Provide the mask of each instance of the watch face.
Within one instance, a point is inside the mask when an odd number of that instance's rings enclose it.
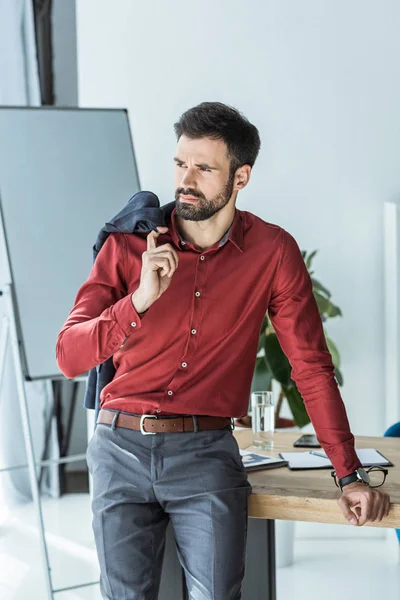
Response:
[[[368,473],[362,468],[359,468],[356,470],[360,477],[364,483],[369,484],[370,480]]]

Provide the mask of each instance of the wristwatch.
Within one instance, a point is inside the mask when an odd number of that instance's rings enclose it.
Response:
[[[361,467],[359,467],[352,473],[339,479],[338,480],[338,484],[342,492],[344,486],[351,483],[356,482],[360,482],[366,484],[364,485],[369,485],[370,481],[370,478],[367,472]]]

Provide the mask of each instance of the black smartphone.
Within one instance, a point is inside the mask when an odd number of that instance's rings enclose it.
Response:
[[[304,447],[319,448],[321,447],[315,434],[303,434],[299,439],[294,442],[293,446],[296,447]]]

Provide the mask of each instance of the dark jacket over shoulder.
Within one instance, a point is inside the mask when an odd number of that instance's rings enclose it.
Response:
[[[93,262],[95,262],[98,253],[110,234],[115,233],[132,233],[141,232],[148,233],[160,226],[169,226],[171,212],[175,206],[175,200],[161,207],[158,197],[154,193],[147,191],[141,191],[132,196],[124,208],[108,222],[104,226],[100,231],[93,247]],[[95,410],[95,422],[100,408],[100,394],[102,390],[113,378],[116,371],[111,357],[88,372],[84,404],[85,408]]]

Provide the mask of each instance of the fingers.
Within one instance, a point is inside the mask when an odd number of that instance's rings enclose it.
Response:
[[[170,252],[173,254],[175,261],[176,265],[178,265],[179,261],[178,253],[170,243],[166,243],[166,244],[160,246],[155,249],[157,253],[162,252]]]
[[[346,519],[352,524],[361,526],[368,522],[379,522],[390,513],[390,496],[382,492],[367,488],[359,492],[354,492],[347,496],[343,495],[338,501],[340,507]]]
[[[179,261],[178,255],[176,251],[170,243],[164,244],[158,247],[156,245],[156,241],[158,237],[161,233],[166,233],[164,232],[156,232],[153,230],[147,235],[147,250],[153,251],[162,252],[167,250],[173,253],[177,265]],[[168,228],[166,227],[164,228],[160,227],[160,229],[165,229],[167,232]]]
[[[147,250],[152,250],[156,248],[156,240],[161,233],[166,233],[167,230],[168,232],[168,228],[159,226],[160,227],[157,227],[158,231],[156,231],[152,230],[147,236]]]
[[[372,522],[381,522],[384,517],[388,516],[390,508],[390,495],[380,491],[374,490],[371,492],[372,496],[370,500],[370,516],[368,520]]]
[[[358,522],[359,526],[364,525],[367,521],[371,520],[371,517],[373,505],[373,493],[371,489],[366,489],[360,494],[359,501],[361,505],[361,514]]]
[[[168,229],[167,227],[158,227],[159,231],[157,232],[153,230],[147,235],[147,251],[148,255],[146,257],[147,261],[153,264],[153,270],[157,270],[158,268],[162,268],[161,275],[167,275],[171,277],[177,268],[179,263],[179,258],[177,252],[169,242],[158,247],[156,245],[156,240],[161,233],[165,233]]]
[[[388,516],[390,511],[390,498],[389,494],[386,494],[387,498],[386,503],[386,511],[385,516]]]
[[[382,520],[385,515],[386,506],[385,501],[381,500],[383,501],[378,502],[376,507],[375,518],[371,518],[371,521],[375,522],[379,522],[382,521]]]
[[[338,501],[338,503],[340,507],[345,518],[353,525],[357,525],[358,521],[356,516],[352,511],[350,508],[350,504],[348,500],[345,496],[341,496]]]
[[[152,270],[162,269],[161,275],[167,275],[171,278],[177,267],[177,263],[174,256],[173,252],[157,252],[148,256],[147,262],[152,266]]]
[[[388,516],[390,509],[390,498],[389,494],[384,493],[380,493],[377,497],[377,506],[375,522],[380,522],[384,518]]]
[[[374,492],[370,501],[370,516],[369,521],[374,522],[376,522],[379,518],[379,513],[380,513],[383,502],[382,501],[381,495]]]

